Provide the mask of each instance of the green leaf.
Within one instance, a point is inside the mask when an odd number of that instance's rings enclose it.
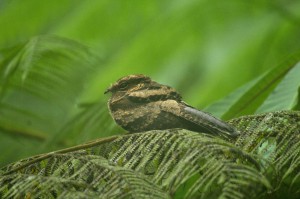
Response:
[[[218,110],[217,115],[221,116],[221,112],[223,112],[222,119],[228,119],[236,117],[245,114],[249,114],[253,113],[258,109],[268,96],[274,89],[277,84],[285,77],[288,72],[297,66],[296,64],[300,58],[300,54],[299,53],[292,56],[286,61],[273,69],[261,77],[257,79],[238,89],[231,94],[227,97],[213,104],[204,110],[211,111]],[[298,81],[294,78],[293,79],[294,81]]]
[[[220,100],[217,101],[208,106],[209,107],[204,108],[204,111],[211,113],[215,116],[221,118],[224,113],[228,112],[229,108],[233,106],[238,103],[239,103],[240,98],[242,98],[246,91],[250,89],[258,83],[262,77],[262,76],[251,81],[237,89],[236,90]]]
[[[291,110],[296,104],[299,96],[298,95],[298,89],[300,86],[300,62],[298,62],[284,77],[282,80],[276,87],[273,91],[263,103],[256,111],[256,113],[260,113],[269,112],[280,110]]]

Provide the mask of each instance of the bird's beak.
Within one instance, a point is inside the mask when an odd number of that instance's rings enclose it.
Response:
[[[103,93],[105,94],[109,93],[111,91],[111,87],[110,87]]]

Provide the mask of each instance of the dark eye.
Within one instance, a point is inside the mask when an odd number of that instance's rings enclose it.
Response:
[[[124,90],[129,86],[125,83],[123,83],[119,85],[119,89],[122,90]]]

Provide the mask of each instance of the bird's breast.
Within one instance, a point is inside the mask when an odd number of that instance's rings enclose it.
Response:
[[[136,104],[133,106],[112,106],[111,113],[113,117],[117,124],[118,124],[123,128],[129,131],[134,132],[141,131],[150,130],[149,128],[153,123],[157,123],[157,119],[161,111],[158,107],[150,103],[146,103],[148,104]]]

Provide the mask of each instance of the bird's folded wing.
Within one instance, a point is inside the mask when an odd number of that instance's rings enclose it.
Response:
[[[204,129],[210,133],[219,135],[223,137],[235,137],[239,135],[238,131],[236,130],[231,126],[225,122],[216,118],[209,114],[198,110],[185,104],[184,102],[181,103],[174,100],[168,100],[162,103],[161,104],[161,108],[163,111],[171,113],[195,125],[195,130],[197,125],[200,129]]]
[[[220,134],[224,134],[231,137],[237,137],[239,133],[231,126],[225,122],[216,118],[213,116],[207,113],[203,112],[191,107],[187,106],[188,107],[182,107],[181,116],[187,120],[204,127],[209,130],[213,133]]]

